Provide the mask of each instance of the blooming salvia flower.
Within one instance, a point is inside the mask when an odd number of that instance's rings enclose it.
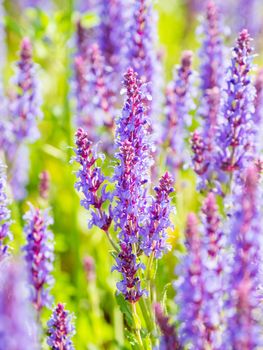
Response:
[[[160,339],[160,344],[158,348],[158,350],[182,350],[182,347],[180,346],[178,338],[176,332],[175,327],[173,326],[169,323],[169,319],[168,317],[164,315],[162,308],[160,304],[155,304],[154,307],[156,319],[158,325],[161,331],[162,335]]]
[[[202,320],[202,310],[201,312],[203,294],[202,271],[201,239],[198,230],[198,222],[195,214],[190,213],[187,220],[186,237],[186,243],[187,253],[183,258],[178,270],[178,274],[180,277],[177,284],[178,286],[176,298],[176,302],[180,309],[178,315],[178,320],[180,321],[179,334],[179,339],[183,346],[191,344],[192,349],[198,350],[204,349],[203,345],[205,341],[204,328]]]
[[[122,111],[122,115],[117,122],[116,141],[119,150],[116,156],[120,163],[115,168],[115,173],[113,179],[116,183],[114,195],[118,201],[114,209],[114,220],[116,225],[120,230],[119,238],[127,243],[133,243],[138,242],[140,231],[139,227],[145,216],[147,202],[146,193],[146,185],[149,180],[149,169],[151,164],[150,153],[149,134],[147,109],[148,101],[148,93],[145,86],[141,82],[136,73],[130,67],[124,77],[124,87],[126,90],[127,97]]]
[[[38,312],[41,312],[42,308],[50,305],[52,299],[50,295],[50,289],[53,283],[53,278],[50,273],[53,269],[54,252],[54,239],[53,234],[48,227],[53,221],[49,216],[47,211],[42,211],[31,206],[29,211],[24,216],[26,223],[24,230],[26,236],[27,244],[22,248],[25,253],[25,260],[27,265],[30,287],[31,285],[31,301]]]
[[[0,350],[12,350],[29,349],[36,350],[41,348],[37,342],[37,331],[33,311],[27,297],[26,278],[24,278],[24,273],[21,262],[11,261],[1,269],[0,298]]]
[[[159,180],[159,186],[156,186],[154,190],[156,192],[155,196],[152,200],[151,204],[148,210],[149,212],[148,221],[144,228],[144,232],[142,235],[142,241],[141,246],[147,256],[153,253],[155,258],[160,258],[170,247],[167,242],[167,228],[171,227],[171,223],[169,218],[171,211],[171,205],[169,195],[174,191],[173,187],[173,180],[170,174],[166,172]]]
[[[73,324],[73,315],[68,312],[63,304],[58,303],[53,312],[52,317],[47,324],[48,326],[48,330],[49,336],[47,340],[47,344],[49,345],[52,350],[75,350],[71,339],[75,333],[75,328]]]
[[[113,217],[116,229],[120,229],[118,237],[119,237],[121,251],[117,257],[115,269],[122,274],[123,280],[117,284],[118,289],[123,293],[126,299],[131,302],[136,302],[142,295],[144,291],[141,289],[140,280],[137,274],[138,270],[144,266],[137,262],[137,252],[139,239],[144,233],[142,229],[142,224],[145,220],[147,209],[147,203],[146,186],[149,179],[149,171],[151,163],[150,156],[150,148],[148,136],[149,132],[148,124],[147,105],[148,92],[134,71],[131,67],[124,76],[124,87],[127,95],[122,114],[117,122],[116,141],[118,148],[117,158],[119,162],[115,169],[113,179],[116,183],[115,190],[113,194],[116,199],[116,205],[113,210]]]
[[[192,54],[189,50],[182,53],[181,64],[176,70],[174,79],[170,84],[167,90],[166,103],[166,120],[164,141],[166,140],[168,134],[168,145],[169,149],[167,159],[167,164],[173,172],[186,163],[188,158],[186,150],[186,139],[188,134],[187,129],[191,122],[189,113],[193,107],[192,93],[191,88],[192,90]]]
[[[235,46],[232,52],[232,57],[231,64],[228,70],[227,81],[227,86],[225,92],[225,99],[222,118],[220,121],[217,140],[218,153],[216,157],[215,163],[220,181],[226,181],[229,179],[228,175],[238,170],[240,171],[245,168],[247,163],[252,157],[254,133],[253,113],[254,109],[253,103],[254,99],[254,88],[250,80],[249,73],[251,69],[252,49],[250,44],[251,39],[246,29],[240,32]]]
[[[231,220],[231,234],[230,236],[233,248],[233,256],[232,267],[229,280],[228,291],[229,298],[227,305],[228,314],[227,333],[227,349],[260,349],[263,345],[261,319],[261,297],[259,288],[261,284],[262,252],[262,225],[261,218],[262,214],[259,207],[261,200],[259,197],[259,178],[257,170],[254,166],[250,166],[246,172],[246,176],[245,183],[241,192],[237,196],[235,202],[235,210]]]
[[[204,326],[204,348],[219,349],[222,344],[222,331],[223,319],[222,315],[223,305],[223,273],[224,269],[223,258],[223,235],[220,228],[220,221],[215,196],[211,191],[204,201],[202,209],[203,219],[203,230],[202,249],[203,279],[202,317]]]
[[[94,149],[92,149],[92,144],[89,140],[88,135],[83,129],[79,128],[76,133],[76,148],[75,150],[76,156],[75,160],[79,163],[81,167],[77,174],[78,181],[75,186],[77,190],[83,192],[85,199],[81,200],[81,205],[88,210],[91,210],[91,218],[89,223],[89,227],[96,226],[107,232],[111,222],[111,213],[107,214],[105,212],[102,208],[103,204],[109,199],[109,195],[106,191],[105,178],[100,168],[95,165],[100,156],[101,155],[97,155]]]
[[[3,165],[0,161],[0,263],[7,255],[8,246],[4,243],[5,239],[12,236],[10,232],[10,227],[11,223],[10,216],[10,211],[8,207],[8,200],[6,192],[6,179],[3,167]]]

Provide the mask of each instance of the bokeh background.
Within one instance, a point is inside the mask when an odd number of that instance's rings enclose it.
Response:
[[[114,261],[109,253],[110,247],[102,231],[98,229],[88,229],[87,224],[88,213],[80,206],[80,198],[74,188],[76,166],[70,162],[73,155],[74,139],[74,98],[72,91],[73,71],[72,67],[75,48],[75,32],[77,19],[82,15],[86,26],[94,26],[99,20],[94,13],[83,11],[84,0],[76,2],[69,0],[52,1],[47,0],[37,1],[8,0],[3,2],[5,14],[4,25],[6,32],[6,44],[0,43],[2,62],[1,73],[7,95],[9,91],[10,79],[14,74],[14,62],[18,60],[18,55],[21,39],[27,35],[32,40],[35,60],[38,64],[38,75],[43,96],[43,109],[44,117],[40,124],[41,138],[30,146],[31,155],[30,180],[27,199],[19,203],[12,203],[14,239],[11,246],[16,253],[24,242],[22,214],[28,209],[28,202],[45,207],[38,197],[39,175],[44,169],[50,173],[51,185],[48,205],[54,218],[52,229],[55,235],[55,246],[56,256],[54,273],[55,283],[53,290],[54,300],[66,303],[68,309],[75,312],[77,333],[73,340],[77,350],[116,349],[129,349],[129,345],[124,341],[125,324],[115,296],[115,285],[118,275],[110,272]],[[198,67],[198,50],[200,46],[197,29],[201,20],[204,1],[158,0],[155,5],[159,16],[158,31],[165,66],[164,73],[166,82],[171,79],[174,65],[179,63],[182,50],[189,49],[195,53],[193,66]],[[176,307],[173,302],[174,292],[172,285],[177,257],[177,253],[181,248],[181,240],[186,215],[190,210],[195,210],[201,205],[195,190],[195,179],[192,172],[186,171],[177,178],[176,211],[173,216],[174,231],[170,232],[170,240],[173,246],[172,251],[163,258],[157,271],[158,277],[157,293],[167,299],[167,308],[171,315],[176,314]],[[225,11],[224,24],[227,45],[231,47],[239,29],[246,25],[255,37],[254,45],[258,54],[262,47],[261,22],[263,26],[263,12],[259,11],[260,1],[228,1],[221,11]],[[83,260],[86,256],[93,257],[95,268],[95,275],[87,277],[83,268]],[[51,316],[47,310],[43,315],[43,323]],[[260,55],[255,59],[259,67],[263,61]]]

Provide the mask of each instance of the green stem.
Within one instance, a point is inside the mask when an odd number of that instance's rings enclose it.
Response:
[[[138,315],[136,309],[136,304],[134,303],[132,303],[132,312],[135,328],[135,334],[138,344],[140,348],[140,349],[144,350],[144,346],[141,337],[141,323]]]

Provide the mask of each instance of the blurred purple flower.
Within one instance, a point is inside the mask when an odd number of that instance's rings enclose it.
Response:
[[[168,141],[169,150],[166,162],[172,172],[188,162],[188,158],[186,150],[186,139],[188,135],[187,129],[191,122],[190,115],[189,113],[194,106],[192,96],[192,52],[186,51],[182,53],[181,64],[176,70],[174,80],[168,85],[166,100],[166,113],[165,132],[163,139]]]
[[[39,194],[42,199],[47,199],[49,195],[50,183],[50,177],[48,171],[44,170],[40,173],[39,178],[40,182],[39,183]]]
[[[75,152],[76,154],[75,161],[81,165],[80,169],[77,173],[77,177],[79,180],[75,186],[77,190],[83,192],[85,199],[81,200],[81,205],[88,210],[91,210],[91,218],[89,223],[89,227],[96,226],[107,232],[111,222],[111,212],[108,216],[102,208],[102,205],[109,199],[109,195],[106,191],[105,178],[100,168],[95,165],[100,156],[92,148],[92,142],[89,141],[88,134],[83,129],[79,128],[76,133],[76,141],[75,139],[76,147]]]
[[[63,304],[58,303],[53,312],[52,317],[47,324],[48,326],[48,332],[49,336],[47,340],[47,344],[49,345],[52,350],[75,350],[71,339],[75,333],[75,328],[73,324],[73,320],[74,316],[68,312]]]
[[[11,217],[10,211],[8,207],[8,198],[6,192],[6,181],[5,170],[3,165],[0,160],[0,264],[4,259],[4,258],[8,256],[8,247],[5,243],[6,238],[11,238],[12,236],[11,231],[10,233]]]
[[[256,79],[254,84],[256,92],[256,94],[254,100],[254,104],[255,112],[253,116],[253,118],[256,128],[255,126],[256,140],[256,152],[260,154],[263,150],[263,69],[260,69],[257,74]]]
[[[249,76],[251,68],[252,54],[252,49],[250,45],[251,39],[245,28],[239,35],[235,46],[232,52],[232,57],[231,64],[228,70],[227,77],[227,87],[225,91],[225,100],[222,119],[219,126],[217,141],[218,153],[215,160],[215,166],[218,170],[220,182],[227,181],[228,175],[238,170],[239,171],[245,168],[249,160],[251,160],[254,147],[254,131],[253,118],[254,108],[253,104],[255,92]]]
[[[158,325],[161,331],[162,335],[160,339],[160,344],[158,348],[158,350],[182,350],[182,348],[179,342],[176,332],[175,326],[170,325],[169,323],[169,319],[168,317],[164,315],[162,308],[160,304],[155,304],[154,307],[156,319]]]
[[[40,88],[36,76],[36,67],[32,60],[32,46],[29,38],[24,38],[21,45],[20,56],[20,60],[17,64],[17,76],[13,79],[17,87],[17,91],[15,96],[11,102],[10,108],[11,120],[13,127],[13,131],[16,138],[16,142],[23,141],[34,142],[39,136],[39,132],[37,126],[37,120],[42,117],[41,107]]]
[[[190,343],[193,349],[198,350],[204,349],[205,337],[203,326],[202,313],[201,307],[202,307],[203,290],[202,273],[201,239],[198,230],[198,223],[196,215],[192,213],[188,215],[185,242],[187,250],[187,254],[182,259],[178,271],[179,279],[176,285],[178,286],[176,298],[176,302],[179,307],[178,320],[180,321],[179,334],[179,339],[183,346]]]
[[[222,332],[223,318],[222,314],[223,306],[224,288],[223,288],[225,280],[223,280],[225,268],[223,252],[223,235],[220,226],[220,220],[215,196],[211,191],[204,201],[202,209],[203,219],[203,231],[204,235],[202,239],[203,288],[202,311],[202,316],[204,327],[204,348],[217,349],[221,349],[222,343]]]
[[[83,260],[83,265],[87,281],[90,282],[94,281],[96,278],[95,264],[94,259],[90,256],[85,256]]]
[[[174,192],[173,185],[174,181],[169,173],[166,172],[159,180],[159,186],[155,187],[155,196],[152,200],[151,204],[148,210],[149,214],[148,221],[143,228],[144,232],[141,236],[142,236],[142,241],[140,245],[146,255],[149,256],[152,252],[156,258],[161,258],[166,251],[170,249],[170,247],[167,242],[167,234],[166,230],[172,226],[171,222],[169,218],[171,211],[171,205],[169,197],[170,193]]]
[[[22,248],[25,253],[25,260],[27,265],[30,287],[31,285],[31,299],[33,304],[38,312],[41,312],[42,308],[50,306],[52,299],[50,295],[50,289],[53,284],[53,277],[50,275],[53,269],[54,253],[54,240],[53,233],[48,228],[49,225],[53,223],[53,221],[49,216],[47,211],[41,211],[37,208],[30,206],[30,210],[23,216],[26,222],[24,229],[26,236],[27,244]]]
[[[21,262],[16,262],[10,261],[1,271],[0,296],[0,350],[13,350],[28,349],[37,350],[41,348],[37,341],[37,329],[33,311],[30,307],[31,306],[27,299],[26,279],[24,277],[24,273]]]
[[[229,296],[228,302],[226,307],[228,319],[227,327],[226,331],[227,335],[227,343],[231,345],[231,349],[260,349],[263,345],[261,318],[262,311],[261,302],[261,293],[259,289],[262,282],[261,274],[262,262],[262,224],[260,207],[261,199],[259,183],[259,178],[257,170],[254,166],[250,166],[246,171],[246,177],[242,192],[236,195],[234,213],[231,219],[231,232],[230,237],[233,248],[233,258],[229,280],[228,292]]]

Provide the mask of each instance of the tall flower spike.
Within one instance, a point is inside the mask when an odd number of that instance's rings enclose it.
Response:
[[[93,44],[88,50],[86,58],[82,56],[77,56],[75,60],[76,78],[77,113],[77,124],[79,127],[83,127],[89,131],[89,138],[94,141],[97,139],[96,132],[96,128],[99,126],[105,125],[111,129],[113,125],[113,120],[114,98],[110,83],[110,72],[105,66],[104,59],[100,50],[97,44]]]
[[[261,196],[259,198],[259,179],[257,170],[254,166],[250,166],[246,172],[246,177],[245,184],[240,194],[236,197],[235,206],[235,212],[231,219],[231,239],[233,247],[233,258],[228,289],[229,298],[227,308],[228,312],[227,335],[227,344],[231,344],[231,349],[259,349],[263,346],[262,329],[260,316],[262,312],[260,291],[261,281],[262,251],[262,227],[260,206]]]
[[[203,218],[203,233],[204,233],[202,246],[203,276],[203,290],[202,311],[202,315],[204,327],[204,348],[211,349],[220,349],[222,345],[222,331],[223,319],[222,315],[224,290],[223,289],[223,271],[225,270],[223,262],[223,236],[220,227],[220,221],[215,196],[211,191],[206,198],[203,204],[202,210]]]
[[[120,162],[115,168],[113,179],[116,183],[115,190],[113,194],[116,199],[116,205],[113,211],[113,216],[115,224],[115,228],[120,230],[119,235],[120,245],[121,251],[117,257],[115,269],[121,273],[123,278],[116,286],[129,302],[137,302],[144,292],[141,289],[139,277],[137,275],[138,270],[144,266],[137,262],[137,244],[142,234],[143,236],[142,224],[145,220],[147,206],[146,185],[149,179],[149,171],[151,163],[149,154],[150,150],[148,135],[149,130],[148,126],[147,105],[147,101],[148,93],[145,87],[138,78],[136,73],[130,67],[124,77],[124,86],[127,95],[122,114],[117,123],[116,140],[118,148],[117,158]]]
[[[76,147],[75,152],[76,154],[75,161],[79,163],[81,167],[77,174],[78,181],[75,186],[77,190],[82,192],[85,198],[81,201],[81,205],[91,212],[91,219],[89,223],[89,227],[96,226],[107,232],[111,222],[111,212],[108,216],[102,208],[103,204],[109,199],[109,195],[106,192],[106,185],[104,184],[105,178],[102,173],[100,168],[96,164],[96,163],[100,157],[92,148],[92,144],[89,140],[88,135],[83,129],[79,128],[76,133],[75,138]]]
[[[160,341],[159,350],[182,350],[182,347],[180,346],[175,327],[169,324],[169,319],[168,317],[164,315],[162,308],[160,304],[155,304],[155,306],[154,306],[157,323],[162,333],[162,335]]]
[[[75,350],[71,339],[75,333],[75,329],[73,323],[73,315],[68,312],[63,304],[58,303],[53,312],[52,317],[48,323],[48,330],[49,336],[47,340],[47,344],[49,345],[52,350]]]
[[[159,180],[159,186],[155,187],[155,191],[156,193],[149,208],[149,215],[148,222],[145,226],[145,231],[142,237],[142,241],[141,246],[147,256],[153,253],[155,258],[161,258],[162,256],[170,247],[167,242],[167,234],[166,230],[171,226],[171,222],[169,218],[171,211],[171,205],[169,195],[171,193],[174,191],[173,186],[174,181],[173,180],[169,173],[166,172]]]
[[[1,337],[0,346],[0,350],[13,350],[26,349],[39,350],[40,348],[39,344],[37,344],[37,335],[36,322],[34,318],[33,311],[27,297],[26,278],[24,278],[24,273],[21,262],[10,261],[1,271],[0,298],[0,339]]]
[[[48,171],[44,170],[40,173],[39,178],[40,182],[39,183],[39,194],[42,199],[47,199],[49,195],[50,183],[50,177]]]
[[[50,289],[53,283],[53,278],[50,273],[53,269],[53,264],[54,256],[53,252],[54,248],[54,238],[52,232],[47,228],[53,221],[48,215],[48,211],[41,211],[37,208],[31,206],[29,211],[24,215],[24,219],[26,222],[24,229],[26,236],[27,244],[22,248],[25,253],[25,260],[27,265],[30,287],[31,285],[31,300],[38,313],[41,312],[42,308],[46,306],[50,306],[52,299],[50,295]]]
[[[176,303],[180,308],[178,315],[178,319],[180,322],[179,335],[179,339],[182,345],[191,344],[192,348],[196,350],[200,350],[203,349],[204,339],[204,332],[202,320],[201,308],[203,295],[202,274],[201,240],[198,231],[198,222],[195,214],[192,213],[188,216],[186,232],[186,243],[187,253],[184,257],[179,267],[178,274],[180,277],[176,284],[178,288],[177,289]]]
[[[122,111],[122,115],[117,122],[116,142],[119,150],[116,156],[119,162],[115,169],[115,173],[113,179],[116,183],[114,195],[117,199],[117,204],[114,210],[114,218],[116,227],[120,228],[119,238],[129,243],[133,243],[138,242],[140,231],[139,225],[144,219],[147,203],[145,186],[149,179],[149,169],[151,164],[148,131],[147,99],[148,95],[146,88],[138,78],[137,74],[130,68],[124,76],[124,88],[126,89],[127,97]]]
[[[8,247],[5,243],[5,239],[8,238],[12,237],[10,230],[11,221],[10,218],[10,211],[8,208],[8,200],[6,192],[6,179],[3,167],[3,165],[0,160],[0,263],[2,262],[4,258],[8,255]]]
[[[215,163],[219,173],[219,177],[220,181],[227,181],[228,175],[236,171],[241,171],[246,167],[247,163],[252,157],[254,133],[253,113],[254,111],[253,101],[255,92],[250,80],[249,73],[251,69],[252,53],[252,49],[250,44],[251,39],[245,28],[239,35],[232,54],[232,61],[228,70],[227,83],[227,87],[225,91],[225,100],[221,124],[219,126],[217,141],[218,152]]]
[[[153,136],[153,141],[158,142],[161,137],[160,132],[160,123],[158,119],[161,112],[161,107],[163,103],[162,94],[160,93],[163,87],[161,61],[160,55],[157,49],[158,37],[156,29],[157,27],[157,14],[154,9],[153,4],[151,0],[139,0],[134,2],[133,1],[132,13],[134,18],[131,18],[129,31],[130,35],[127,40],[127,58],[130,65],[140,78],[143,83],[148,83],[149,87],[148,88],[152,98],[149,104],[149,114],[151,117],[151,129]]]
[[[186,139],[188,134],[187,129],[191,122],[190,116],[189,112],[193,109],[193,104],[191,87],[192,75],[192,54],[189,50],[182,53],[181,64],[177,69],[174,79],[170,84],[167,91],[166,100],[166,116],[165,135],[168,135],[168,140],[169,151],[166,162],[172,172],[173,172],[183,165],[188,162],[188,156],[186,150]],[[164,140],[166,140],[167,136],[164,136]]]
[[[17,62],[18,71],[14,81],[17,86],[17,92],[11,104],[10,109],[13,127],[13,131],[17,141],[21,141],[26,140],[33,143],[39,136],[39,132],[37,126],[37,120],[42,117],[42,113],[40,107],[41,106],[40,91],[36,77],[36,67],[32,60],[32,46],[30,41],[28,38],[24,38],[21,45],[20,56],[20,61]]]

